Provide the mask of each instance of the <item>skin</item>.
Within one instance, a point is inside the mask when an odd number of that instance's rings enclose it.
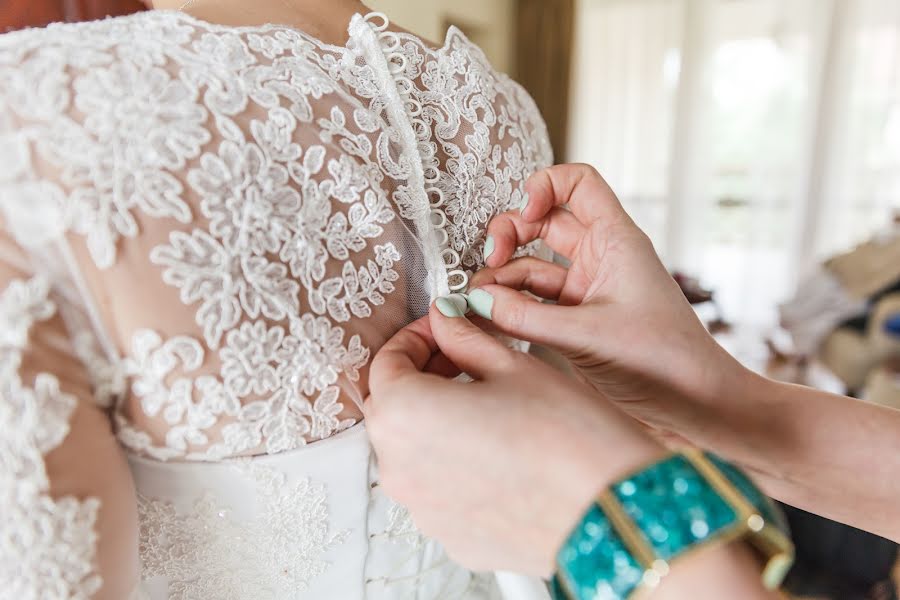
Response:
[[[529,355],[510,350],[464,317],[448,318],[433,307],[429,315],[404,329],[385,345],[372,363],[371,395],[366,405],[367,427],[378,456],[381,481],[388,494],[410,508],[414,520],[423,532],[441,541],[453,559],[476,570],[510,570],[546,577],[553,572],[554,554],[598,490],[631,471],[662,458],[667,452],[639,424],[589,389]],[[758,564],[748,549],[739,543],[729,546],[714,546],[675,562],[653,598],[671,599],[772,598],[761,586]],[[462,370],[476,379],[469,384],[450,379]]]
[[[594,169],[586,165],[558,165],[534,175],[525,186],[531,197],[524,214],[510,213],[498,216],[488,227],[496,246],[486,268],[472,282],[493,296],[492,327],[513,336],[554,347],[569,359],[583,381],[666,440],[683,440],[714,451],[751,471],[767,493],[790,504],[900,542],[900,411],[812,389],[768,380],[741,366],[710,337],[659,260],[648,239],[625,213],[612,191]],[[539,238],[573,263],[567,268],[534,259],[509,260],[515,246]],[[516,291],[528,290],[559,305],[542,304]]]
[[[433,308],[427,322],[420,320],[398,334],[377,355],[372,366],[372,395],[366,405],[368,423],[388,491],[410,507],[415,518],[447,545],[458,560],[476,568],[502,568],[543,575],[550,571],[552,556],[592,495],[660,449],[658,439],[671,446],[686,442],[714,451],[749,470],[768,494],[794,505],[900,541],[900,412],[839,396],[768,380],[742,367],[710,338],[657,257],[648,238],[634,225],[602,178],[588,165],[559,165],[534,175],[525,185],[531,199],[522,213],[501,214],[488,226],[496,244],[487,268],[473,279],[473,286],[492,296],[490,312],[481,307],[482,318],[447,318]],[[709,550],[677,563],[653,597],[766,598],[758,583],[759,568],[740,546]],[[581,382],[578,388],[529,356],[511,354],[482,331],[483,327],[555,348],[570,360]],[[515,247],[539,238],[571,262],[568,268],[530,258],[510,260]],[[461,370],[474,375],[476,383],[464,385],[447,379]],[[557,303],[544,305],[519,289]]]
[[[666,440],[685,440],[712,449],[752,471],[768,493],[782,500],[900,541],[900,525],[895,506],[900,490],[900,413],[812,390],[770,382],[742,368],[710,339],[658,260],[647,237],[630,221],[601,177],[584,165],[565,165],[538,174],[527,184],[532,199],[523,215],[500,215],[490,226],[497,246],[486,269],[474,281],[494,296],[494,328],[556,348],[570,359],[584,382]],[[342,44],[346,39],[346,24],[354,13],[368,10],[356,0],[306,0],[248,3],[237,0],[196,0],[184,9],[203,20],[228,25],[282,23],[296,26],[329,43]],[[573,262],[569,269],[525,259],[509,262],[514,246],[539,237]],[[559,306],[540,305],[511,290],[524,289],[559,302]],[[428,405],[414,422],[424,423],[427,414],[445,420],[444,407]],[[398,434],[380,438],[379,454],[385,454],[404,437]],[[184,1],[156,0],[154,9],[180,9]],[[383,396],[402,400],[389,381],[381,390]],[[447,367],[449,348],[429,362]],[[391,421],[394,408],[382,411],[380,421]],[[409,504],[416,504],[418,491],[405,494]],[[403,474],[395,478],[397,490],[403,494]],[[528,558],[534,566],[551,554],[545,548],[542,559]],[[551,548],[555,538],[544,531],[544,538]],[[427,462],[427,453],[407,452]],[[511,465],[521,454],[506,457]],[[403,467],[414,474],[413,463]],[[452,399],[462,391],[447,392]]]

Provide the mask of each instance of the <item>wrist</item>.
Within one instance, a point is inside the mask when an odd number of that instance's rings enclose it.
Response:
[[[702,383],[693,392],[688,391],[680,398],[674,398],[671,404],[682,404],[683,408],[676,417],[672,418],[666,429],[683,437],[693,444],[730,457],[735,444],[743,444],[761,434],[768,435],[761,423],[766,420],[766,415],[773,397],[771,385],[775,383],[749,369],[719,348],[720,353],[726,355],[719,360],[708,362],[703,376],[697,379]]]
[[[555,597],[573,600],[594,600],[600,597],[631,598],[642,589],[652,588],[669,575],[672,564],[679,567],[676,584],[668,590],[686,589],[684,583],[692,571],[681,566],[685,559],[695,562],[698,555],[722,557],[721,548],[739,540],[747,540],[746,551],[753,547],[755,563],[746,563],[745,573],[758,579],[749,587],[761,591],[778,587],[793,559],[793,550],[783,518],[776,506],[758,490],[740,470],[712,455],[693,449],[668,455],[662,460],[626,475],[600,494],[586,512],[557,555],[559,570],[554,579]]]
[[[671,571],[661,582],[659,596],[667,598],[689,598],[693,600],[717,600],[721,598],[736,597],[747,599],[766,599],[778,597],[776,593],[765,588],[759,576],[759,559],[744,541],[736,541],[731,543],[706,548],[689,556],[673,565]]]
[[[566,469],[570,472],[563,484],[566,493],[554,504],[556,511],[555,526],[552,532],[552,543],[548,546],[554,556],[586,511],[609,486],[623,477],[665,458],[669,453],[665,448],[635,427],[633,434],[611,442],[608,435],[599,432],[581,444],[577,457],[568,459]]]
[[[748,388],[753,386],[755,373],[746,367],[723,348],[712,337],[708,336],[706,351],[696,353],[692,359],[695,369],[690,378],[697,383],[684,390],[706,408],[718,409],[730,404],[738,404],[746,394]]]
[[[754,467],[761,455],[760,450],[783,445],[783,439],[789,439],[790,433],[785,433],[785,427],[793,427],[784,413],[780,402],[782,383],[771,380],[739,364],[724,381],[715,398],[709,398],[703,405],[703,414],[696,415],[690,438],[692,443],[734,461],[744,467]]]

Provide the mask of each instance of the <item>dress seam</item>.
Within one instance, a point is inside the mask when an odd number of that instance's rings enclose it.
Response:
[[[395,127],[400,134],[404,154],[408,160],[411,173],[408,181],[418,209],[413,220],[423,251],[428,277],[427,285],[430,301],[450,293],[448,272],[441,254],[441,246],[438,242],[437,228],[432,224],[430,206],[426,190],[422,156],[418,149],[418,141],[411,124],[395,80],[390,70],[378,33],[368,19],[356,14],[349,28],[351,39],[358,36],[360,39],[364,58],[377,74],[382,92],[387,96],[385,106],[391,126]]]

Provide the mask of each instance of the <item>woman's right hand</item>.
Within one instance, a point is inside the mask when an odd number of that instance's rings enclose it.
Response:
[[[606,183],[592,168],[582,165],[560,165],[535,174],[525,186],[531,197],[523,215],[507,213],[494,218],[488,229],[495,241],[488,268],[474,278],[468,304],[493,319],[494,327],[512,336],[554,347],[572,362],[580,376],[619,407],[661,433],[678,436],[736,463],[752,474],[766,493],[791,505],[900,541],[897,501],[900,491],[900,411],[812,389],[770,381],[741,366],[711,338],[656,255],[649,240],[629,218]],[[515,247],[538,238],[572,262],[568,268],[530,258],[510,260]],[[515,289],[525,289],[545,298],[559,300],[557,305],[541,304]]]
[[[488,225],[494,248],[487,258],[488,267],[473,277],[470,305],[482,316],[491,319],[495,328],[508,335],[554,348],[571,361],[578,374],[603,395],[649,426],[687,438],[695,427],[711,427],[717,412],[731,387],[752,376],[711,338],[658,258],[648,237],[634,224],[602,177],[589,165],[571,164],[551,167],[532,176],[525,186],[530,198],[522,211],[501,214]],[[568,268],[535,258],[510,259],[518,246],[539,238],[571,262]],[[541,303],[515,290],[525,290],[557,304]]]

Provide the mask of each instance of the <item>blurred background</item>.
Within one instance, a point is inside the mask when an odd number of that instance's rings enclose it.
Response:
[[[900,0],[369,0],[368,4],[417,34],[440,44],[449,25],[458,27],[483,50],[498,69],[510,73],[532,93],[546,118],[557,161],[590,162],[606,177],[636,221],[644,228],[687,295],[723,345],[749,366],[775,377],[828,389],[900,408]],[[796,596],[824,598],[898,598],[890,576],[897,552],[895,544],[793,510],[791,514],[800,556],[789,583]],[[0,30],[124,14],[144,8],[138,0],[0,0]]]

